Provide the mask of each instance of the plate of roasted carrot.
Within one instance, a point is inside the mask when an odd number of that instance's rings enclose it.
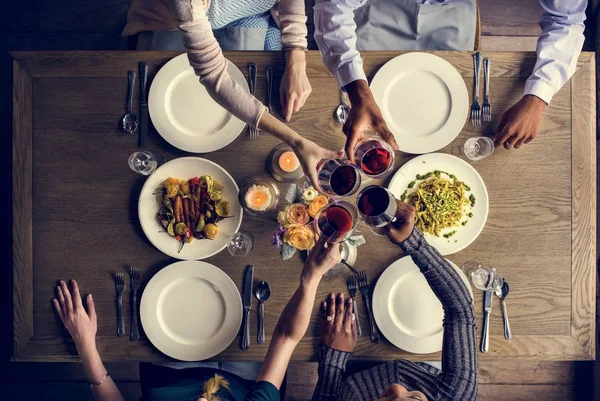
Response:
[[[157,169],[147,180],[141,192],[138,207],[139,218],[143,231],[154,246],[167,255],[181,260],[198,260],[212,256],[225,248],[230,237],[239,230],[243,212],[238,200],[238,186],[227,171],[214,162],[199,157],[186,157],[169,161]]]

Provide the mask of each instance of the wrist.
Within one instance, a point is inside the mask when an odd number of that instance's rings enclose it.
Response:
[[[305,66],[306,62],[305,51],[302,49],[290,49],[285,51],[286,67],[291,68],[299,66]]]
[[[529,105],[539,111],[544,111],[548,104],[538,96],[532,94],[528,94],[523,97],[524,101]]]
[[[354,81],[345,86],[345,90],[347,91],[349,98],[352,104],[355,105],[359,103],[364,102],[370,101],[373,97],[367,81],[360,79],[355,81]]]
[[[318,287],[323,275],[321,273],[310,270],[304,270],[302,271],[301,278],[301,284],[307,287]]]
[[[76,344],[76,348],[79,355],[82,360],[86,360],[91,359],[98,357],[99,359],[99,354],[97,349],[96,346],[95,341],[91,341],[93,342],[86,342],[78,344]]]

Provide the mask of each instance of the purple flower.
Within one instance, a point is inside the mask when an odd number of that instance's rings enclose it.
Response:
[[[283,227],[279,227],[277,231],[272,235],[271,242],[272,246],[278,249],[282,246],[283,242],[283,232],[286,230],[281,231]]]

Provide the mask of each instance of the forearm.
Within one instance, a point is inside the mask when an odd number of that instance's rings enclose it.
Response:
[[[204,4],[202,0],[169,0],[175,17],[176,24],[182,36],[183,43],[187,50],[188,59],[191,66],[211,97],[224,108],[249,125],[256,126],[266,108],[260,101],[250,94],[230,76],[227,70],[228,66],[228,61],[224,56],[220,47],[213,34],[211,25],[204,11]]]
[[[274,330],[273,338],[285,338],[297,343],[303,338],[309,325],[315,300],[317,289],[322,276],[312,275],[303,275],[298,288],[284,309]]]
[[[584,42],[584,23],[587,0],[575,0],[567,2],[561,2],[546,0],[541,0],[540,3],[544,10],[543,14],[540,19],[540,25],[542,32],[539,37],[537,47],[537,60],[533,72],[526,83],[524,94],[535,95],[549,104],[553,96],[575,72],[577,61]]]
[[[89,383],[95,383],[101,380],[106,375],[107,371],[96,348],[89,347],[90,349],[81,351],[80,355],[85,373]],[[95,401],[123,401],[123,398],[119,390],[111,377],[107,377],[103,383],[90,388]]]
[[[319,349],[319,360],[318,373],[319,377],[312,397],[312,401],[333,401],[337,399],[340,392],[340,387],[347,362],[351,357],[353,353],[336,350],[322,345]]]
[[[277,9],[279,16],[281,35],[281,42],[283,50],[294,49],[307,49],[307,19],[305,9],[305,4],[304,0],[282,0],[277,4]]]
[[[269,113],[265,112],[260,119],[258,126],[258,128],[274,136],[280,140],[286,143],[295,149],[299,148],[302,144],[308,141],[285,124]]]
[[[361,6],[361,1],[355,0],[325,0],[317,2],[314,8],[315,31],[314,37],[319,47],[324,63],[336,78],[340,87],[345,87],[348,83],[358,80],[366,80],[361,56],[356,47],[357,38],[356,33],[356,24],[354,20],[354,10]]]
[[[459,319],[467,321],[474,321],[474,315],[472,298],[466,286],[456,271],[444,257],[433,247],[428,243],[421,232],[415,227],[412,233],[406,240],[399,244],[405,254],[410,255],[415,263],[423,274],[432,289],[444,307],[445,315],[445,319]]]

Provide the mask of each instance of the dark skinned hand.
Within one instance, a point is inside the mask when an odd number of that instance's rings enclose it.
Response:
[[[547,105],[543,100],[533,95],[526,95],[508,110],[503,115],[494,138],[496,147],[502,146],[506,149],[514,148],[519,149],[523,144],[527,144],[535,138],[538,132],[540,123]]]

